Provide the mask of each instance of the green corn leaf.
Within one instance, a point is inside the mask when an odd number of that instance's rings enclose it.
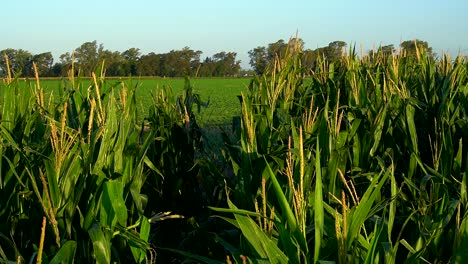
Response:
[[[352,160],[354,168],[355,167],[359,167],[361,166],[360,161],[361,163],[361,158],[362,146],[361,139],[357,136],[355,137],[353,137],[353,147],[352,145],[353,152],[352,150],[353,155]]]
[[[406,112],[407,124],[411,140],[413,148],[414,153],[419,153],[418,150],[418,144],[416,128],[415,121],[415,108],[411,104],[407,104],[406,108]]]
[[[234,219],[229,218],[220,216],[211,216],[214,217],[219,218],[224,220],[225,221],[229,223],[235,227],[240,229],[240,228],[236,220]],[[214,208],[210,208],[214,210],[216,209]],[[231,212],[235,213],[235,211],[233,211]]]
[[[144,158],[144,162],[146,165],[147,166],[157,174],[163,179],[164,179],[164,176],[158,168],[156,168],[156,167],[153,163],[148,157],[148,156],[145,155]]]
[[[100,211],[100,219],[101,225],[113,228],[118,221],[122,226],[126,226],[127,216],[127,210],[123,196],[123,185],[120,180],[112,180],[105,182],[103,187],[102,204]]]
[[[322,191],[323,188],[322,181],[321,167],[320,158],[319,139],[317,137],[316,150],[315,164],[316,180],[315,190],[314,209],[315,235],[314,261],[316,264],[319,260],[322,239],[323,238],[324,220],[323,196]]]
[[[370,184],[364,195],[354,211],[352,210],[348,218],[350,222],[348,233],[347,237],[349,238],[347,242],[347,248],[350,249],[355,238],[357,238],[361,228],[362,228],[365,221],[369,216],[369,214],[372,210],[372,206],[375,200],[380,193],[380,190],[386,181],[386,180],[390,174],[390,170],[388,168],[384,174],[383,170],[380,174],[376,175]]]
[[[146,259],[146,248],[142,248],[137,245],[136,243],[132,243],[132,241],[129,241],[130,248],[136,263],[144,263]],[[149,237],[150,231],[150,224],[147,218],[143,216],[141,219],[140,223],[140,227],[139,238],[143,241],[147,242]]]
[[[76,251],[77,244],[75,241],[69,240],[63,244],[53,258],[49,263],[50,264],[63,264],[67,263],[71,264],[74,263],[74,259]]]
[[[303,236],[298,227],[297,223],[296,218],[278,181],[270,166],[265,159],[266,169],[268,174],[269,174],[272,185],[277,198],[283,213],[287,221],[289,228],[299,243],[303,251],[307,253],[307,248],[304,236]]]
[[[353,118],[352,122],[351,127],[348,134],[349,135],[348,138],[349,140],[353,138],[355,136],[362,121],[362,119],[357,118]]]
[[[378,221],[375,224],[374,231],[372,235],[372,238],[370,242],[370,247],[368,251],[367,252],[366,258],[364,262],[366,264],[376,263],[375,262],[375,256],[377,252],[376,251],[380,243],[379,244],[379,239],[382,232],[384,228],[384,226],[383,224],[379,224]]]
[[[392,165],[391,170],[390,176],[391,194],[391,199],[389,207],[388,226],[387,230],[388,232],[388,237],[391,242],[391,236],[396,215],[397,209],[397,192],[398,192],[397,188],[397,184],[394,173],[394,169]]]
[[[54,165],[54,162],[49,160],[45,160],[46,171],[44,176],[46,177],[48,186],[47,187],[50,195],[51,201],[52,204],[50,206],[55,209],[56,209],[60,206],[61,196],[58,184],[58,178],[56,169]]]
[[[453,174],[456,175],[460,175],[460,172],[462,164],[463,146],[463,141],[461,137],[459,140],[458,147],[458,151],[454,159],[453,168]]]
[[[217,234],[215,233],[210,234],[212,235],[215,242],[221,244],[224,248],[224,249],[228,251],[232,254],[240,254],[240,252],[239,248],[236,247],[227,241]]]
[[[282,250],[288,257],[289,259],[289,263],[300,263],[299,259],[303,254],[298,247],[297,242],[291,234],[289,230],[287,230],[285,225],[280,223],[275,225],[278,230],[278,240],[281,242]]]
[[[465,209],[468,204],[468,192],[467,187],[468,181],[467,183],[468,160],[468,156],[467,156],[465,164],[465,169],[462,175],[462,182],[461,186],[460,195],[461,202],[465,207]]]
[[[238,214],[247,216],[258,217],[263,217],[259,213],[253,212],[246,210],[242,209],[220,208],[212,207],[208,207],[209,209],[220,212]],[[230,221],[228,221],[228,218],[226,218],[219,216],[215,216],[221,218],[231,223],[236,226],[238,225],[234,224]],[[231,220],[233,220],[232,218]]]
[[[236,220],[243,234],[247,240],[251,244],[253,248],[260,258],[267,260],[271,263],[288,263],[288,258],[278,247],[260,228],[250,217],[239,214],[235,214]],[[237,208],[228,198],[228,204],[230,209],[237,210]]]
[[[111,235],[107,232],[107,230],[105,234],[99,225],[94,225],[88,232],[93,244],[94,254],[96,257],[96,262],[99,263],[110,263],[111,259],[111,241],[110,243]]]
[[[460,233],[461,241],[457,249],[456,248],[454,263],[468,263],[468,216],[465,216],[462,221],[460,227]]]
[[[374,142],[374,143],[370,151],[370,156],[374,156],[374,155],[377,150],[377,149],[379,146],[382,134],[386,119],[387,107],[388,106],[384,106],[382,111],[380,112],[379,113],[376,119],[376,125],[373,136]]]
[[[415,254],[416,252],[416,251],[405,239],[401,239],[403,240],[400,240],[400,242],[411,254]]]

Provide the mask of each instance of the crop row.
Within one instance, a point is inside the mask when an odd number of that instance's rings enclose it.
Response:
[[[217,264],[222,261],[242,263],[302,263],[332,261],[340,263],[463,262],[468,259],[468,200],[466,187],[468,124],[468,64],[461,56],[455,59],[445,56],[437,61],[419,49],[415,55],[377,53],[370,57],[358,58],[353,51],[333,63],[319,57],[315,71],[308,73],[301,64],[302,51],[292,42],[263,75],[252,78],[248,90],[240,96],[240,123],[234,122],[232,131],[223,131],[221,149],[209,149],[211,135],[197,123],[196,112],[203,103],[187,78],[183,94],[177,95],[168,87],[151,94],[152,101],[143,118],[137,116],[137,85],[106,81],[103,69],[94,72],[92,83],[84,82],[71,71],[68,80],[62,83],[58,94],[44,92],[38,77],[25,88],[11,75],[0,85],[0,115],[0,260],[21,262],[37,260],[53,263],[165,262],[183,259]]]

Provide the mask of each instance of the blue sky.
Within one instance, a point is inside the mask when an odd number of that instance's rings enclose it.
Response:
[[[187,46],[195,50],[203,51],[202,58],[220,51],[236,51],[243,67],[248,67],[248,51],[253,48],[294,36],[297,31],[305,43],[305,47],[315,49],[336,40],[342,40],[366,51],[379,44],[393,44],[397,47],[400,41],[418,38],[429,42],[437,54],[447,51],[454,55],[460,51],[468,55],[468,1],[456,0],[439,1],[429,0],[392,1],[348,0],[310,1],[303,0],[271,1],[239,0],[235,1],[211,0],[185,1],[176,0],[162,1],[136,0],[129,1],[117,0],[87,0],[77,1],[55,0],[20,0],[1,3],[1,25],[0,50],[7,48],[26,49],[34,54],[51,51],[57,61],[59,55],[73,50],[85,42],[95,40],[107,49],[114,51],[123,51],[132,47],[140,48],[143,54],[151,52],[161,53]]]

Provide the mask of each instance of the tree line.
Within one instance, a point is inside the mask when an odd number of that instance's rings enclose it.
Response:
[[[300,39],[294,39],[293,43],[298,44],[302,51],[301,63],[306,70],[315,70],[319,59],[320,58],[330,61],[335,61],[339,59],[347,53],[347,43],[343,41],[333,41],[326,46],[315,49],[304,49],[304,42]],[[271,43],[266,46],[259,46],[249,51],[250,63],[254,71],[258,74],[262,74],[266,69],[271,64],[275,57],[284,53],[288,46],[287,42],[283,40],[278,40],[277,42]],[[416,54],[417,46],[419,50],[424,49],[431,58],[435,58],[435,54],[433,53],[432,49],[426,41],[415,39],[417,40],[408,40],[401,43],[399,52],[404,52],[408,55],[411,56]],[[382,45],[375,50],[370,50],[366,55],[371,59],[375,58],[375,55],[381,53],[388,55],[395,54],[397,51],[393,44],[389,45]]]
[[[80,71],[83,76],[90,76],[93,71],[104,62],[107,76],[165,76],[169,77],[190,76],[220,77],[235,76],[239,75],[241,71],[240,60],[237,60],[237,53],[223,51],[201,60],[201,51],[191,49],[188,47],[178,50],[172,50],[166,53],[162,53],[158,54],[153,52],[146,54],[142,54],[139,48],[131,48],[122,52],[109,50],[104,48],[103,44],[99,44],[95,41],[82,43],[82,45],[75,49],[73,53],[68,52],[60,55],[59,61],[55,63],[51,52],[42,53],[35,55],[23,49],[13,49],[11,48],[0,51],[1,56],[0,61],[0,76],[5,76],[7,71],[4,54],[8,56],[10,63],[10,71],[23,77],[34,77],[33,63],[36,64],[39,75],[45,77],[55,77],[66,76],[73,62],[75,70]]]
[[[202,51],[192,49],[188,47],[178,50],[172,50],[166,53],[154,53],[142,54],[139,48],[129,48],[123,52],[106,50],[102,44],[98,44],[97,41],[85,42],[71,53],[67,52],[59,56],[59,61],[54,63],[53,54],[49,52],[34,54],[26,50],[9,48],[0,51],[0,77],[5,77],[7,73],[5,54],[9,59],[11,72],[22,77],[34,77],[33,63],[36,64],[39,75],[43,77],[55,77],[66,76],[73,63],[83,76],[89,76],[104,61],[107,76],[163,76],[172,77],[189,76],[212,77],[229,77],[255,73],[261,75],[272,62],[276,56],[281,55],[288,47],[286,40],[281,39],[265,46],[259,46],[249,51],[248,53],[252,70],[243,70],[240,65],[241,61],[237,59],[237,52],[219,52],[210,57],[201,59]],[[304,49],[304,43],[302,39],[296,38],[292,41],[303,49],[302,64],[309,70],[314,70],[318,59],[322,58],[331,61],[337,60],[346,53],[347,43],[343,41],[333,41],[327,46],[314,49]],[[427,42],[420,40],[410,40],[400,43],[400,50],[412,54],[416,54],[416,47],[423,48],[433,57],[432,49]],[[393,45],[384,45],[373,51],[369,51],[368,56],[372,58],[377,53],[392,54],[397,51]]]

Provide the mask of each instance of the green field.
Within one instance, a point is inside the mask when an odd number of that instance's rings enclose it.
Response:
[[[247,78],[192,78],[190,81],[195,93],[200,94],[202,102],[209,102],[208,107],[202,107],[200,113],[196,113],[200,124],[214,125],[230,123],[233,116],[240,116],[240,103],[238,97],[242,91],[246,91],[251,79]],[[140,117],[148,115],[148,106],[152,104],[152,94],[166,86],[171,87],[176,95],[183,94],[185,78],[109,78],[105,80],[109,86],[115,86],[119,91],[122,82],[129,86],[136,86],[137,103]],[[59,88],[63,86],[63,80],[57,79],[41,80],[41,85],[45,90],[46,94],[53,90],[55,94],[59,93]],[[85,79],[81,85],[86,89],[93,84],[91,80]],[[25,85],[29,81],[22,81]],[[35,83],[32,79],[31,83]]]
[[[189,80],[194,88],[194,93],[199,93],[203,102],[209,101],[208,107],[202,107],[198,121],[202,124],[223,124],[227,122],[231,122],[232,116],[236,115],[240,115],[240,103],[237,96],[241,95],[241,92],[246,90],[250,80],[245,78],[201,78]],[[144,79],[140,80],[140,85],[137,90],[137,100],[140,105],[140,109],[145,109],[145,105],[151,104],[150,98],[149,94],[156,89],[160,88],[165,85],[172,87],[176,94],[181,94],[184,86],[184,79],[172,79]]]

